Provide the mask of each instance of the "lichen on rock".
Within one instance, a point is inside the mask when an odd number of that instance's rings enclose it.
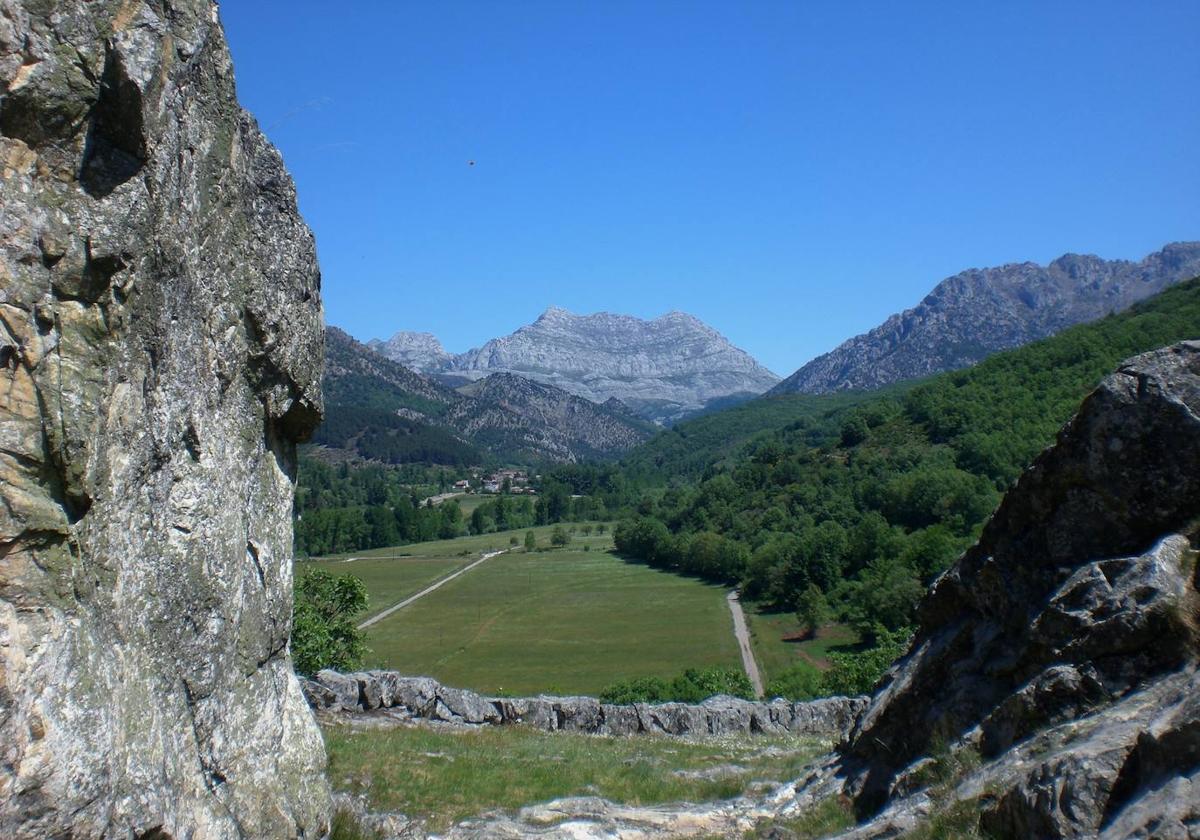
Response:
[[[329,800],[321,739],[293,675],[287,649],[291,611],[291,501],[296,447],[319,421],[322,320],[315,249],[280,157],[237,102],[231,61],[214,4],[206,0],[70,2],[0,1],[0,494],[0,835],[7,837],[82,836],[319,836],[328,828]]]

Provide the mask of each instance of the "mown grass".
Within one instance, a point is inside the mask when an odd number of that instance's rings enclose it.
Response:
[[[611,553],[611,535],[577,535],[566,549],[528,553],[522,548],[489,561],[368,629],[368,665],[435,677],[447,684],[493,694],[577,693],[594,695],[611,682],[634,676],[672,676],[684,668],[716,665],[741,666],[723,588],[625,562]],[[550,529],[537,529],[540,545],[548,545]],[[507,547],[507,535],[491,535],[498,547]]]
[[[556,526],[534,527],[539,551],[524,551],[525,529],[378,549],[295,563],[297,576],[315,567],[364,579],[370,603],[360,618],[373,615],[472,562],[488,551],[509,550],[369,629],[367,666],[433,676],[448,684],[490,693],[531,694],[546,692],[595,694],[612,682],[635,676],[671,676],[688,667],[740,666],[723,588],[627,563],[612,555],[611,528],[585,535],[582,525],[563,525],[574,532],[567,548],[552,548],[549,541]]]
[[[802,641],[784,641],[785,637],[800,633],[802,629],[794,614],[779,612],[761,612],[755,605],[747,603],[745,611],[752,638],[752,647],[764,681],[768,682],[782,672],[797,666],[806,666],[818,671],[828,667],[828,652],[854,647],[859,640],[854,630],[844,625],[832,624],[822,627],[815,638]]]
[[[439,831],[454,822],[497,809],[512,811],[525,806],[567,796],[594,795],[632,806],[681,801],[712,801],[738,796],[755,782],[781,782],[795,777],[824,746],[818,741],[795,737],[718,738],[697,741],[646,736],[619,738],[563,733],[545,733],[523,727],[486,727],[464,730],[417,727],[357,731],[346,725],[329,725],[325,730],[329,777],[335,788],[366,795],[374,810],[395,811],[426,820],[430,829]]]
[[[476,560],[485,552],[510,548],[513,537],[522,545],[525,531],[521,530],[437,541],[415,543],[346,553],[313,559],[296,559],[294,572],[299,576],[312,569],[324,569],[338,575],[351,574],[363,580],[367,587],[369,603],[361,618],[379,612]],[[553,527],[534,528],[541,546],[548,546]],[[602,544],[604,538],[587,538],[596,539]]]
[[[395,557],[356,558],[352,561],[343,560],[321,561],[296,561],[295,574],[298,579],[308,571],[320,568],[337,575],[350,574],[363,579],[368,591],[368,604],[361,617],[369,616],[417,592],[434,581],[451,573],[477,559],[478,555],[445,557],[439,556],[403,556],[413,545],[398,549]]]

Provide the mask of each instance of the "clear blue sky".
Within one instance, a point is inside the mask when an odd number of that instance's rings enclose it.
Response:
[[[1200,238],[1200,2],[671,2],[396,2],[233,0],[222,6],[242,100],[280,149],[297,182],[302,210],[318,237],[327,321],[365,340],[404,329],[431,331],[456,352],[529,323],[550,303],[581,313],[606,310],[651,317],[676,308],[698,315],[781,375],[918,300],[942,278],[965,268],[1026,260],[1045,262],[1066,251],[1136,259],[1172,240]]]

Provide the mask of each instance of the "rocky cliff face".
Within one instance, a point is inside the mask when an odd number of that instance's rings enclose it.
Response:
[[[1092,256],[1068,254],[1043,267],[1029,262],[963,272],[942,282],[916,307],[894,316],[867,333],[848,340],[831,352],[815,358],[775,387],[771,393],[820,393],[849,389],[872,389],[896,382],[967,367],[1000,350],[1013,348],[1054,334],[1067,327],[1121,311],[1175,283],[1200,275],[1200,242],[1174,243],[1136,263],[1122,260],[1108,261]]]
[[[322,743],[291,669],[287,648],[291,610],[291,507],[296,445],[320,420],[321,310],[313,239],[297,212],[293,186],[277,154],[236,101],[232,68],[215,6],[206,0],[0,1],[0,535],[0,837],[316,837],[327,829],[329,804]]]
[[[371,342],[376,350],[426,373],[450,373],[476,380],[497,372],[507,372],[548,384],[599,403],[615,397],[643,417],[662,423],[701,409],[714,400],[735,396],[747,398],[761,394],[778,382],[778,378],[710,327],[685,313],[673,312],[650,321],[608,313],[581,316],[553,306],[533,323],[504,338],[493,339],[477,349],[449,358],[437,354],[420,334],[399,333],[388,342]]]
[[[907,656],[894,666],[850,738],[831,763],[801,786],[800,803],[840,792],[853,796],[860,816],[880,815],[850,837],[890,837],[953,803],[967,803],[991,837],[1188,837],[1200,820],[1200,705],[1197,701],[1200,603],[1196,545],[1200,512],[1200,348],[1198,341],[1133,358],[1091,395],[1053,447],[1040,456],[1002,503],[977,544],[936,583],[919,608],[920,626]],[[933,791],[929,780],[964,755],[958,766],[975,769]]]

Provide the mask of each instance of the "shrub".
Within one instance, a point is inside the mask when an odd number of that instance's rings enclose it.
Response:
[[[649,702],[654,703],[667,701],[670,697],[670,685],[660,677],[640,677],[619,681],[607,686],[600,692],[599,699],[605,703],[628,705],[634,703]]]
[[[624,704],[639,702],[667,702],[671,701],[697,703],[717,694],[726,694],[753,700],[753,689],[746,675],[736,668],[714,666],[704,669],[688,669],[670,681],[657,677],[641,677],[624,680],[606,686],[600,693],[601,702]]]
[[[310,676],[325,668],[347,671],[359,667],[366,650],[363,634],[357,628],[354,619],[368,604],[366,587],[362,580],[351,575],[336,576],[327,571],[319,569],[308,572],[296,582],[291,645],[295,669],[302,674]]]
[[[771,679],[766,688],[767,697],[781,697],[791,700],[807,700],[824,695],[822,673],[809,665],[798,664],[781,672]]]
[[[911,633],[907,628],[892,632],[880,627],[875,630],[877,644],[873,648],[857,653],[830,653],[828,658],[832,664],[832,668],[823,675],[822,686],[825,694],[850,696],[871,693],[878,682],[893,662],[905,652]]]

